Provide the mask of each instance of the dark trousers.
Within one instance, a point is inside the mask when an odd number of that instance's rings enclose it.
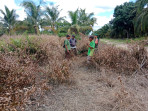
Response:
[[[71,51],[69,49],[69,52],[65,51],[65,58],[70,59],[71,57]]]

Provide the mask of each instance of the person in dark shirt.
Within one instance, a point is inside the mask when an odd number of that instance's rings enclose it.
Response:
[[[70,44],[72,52],[74,55],[77,55],[77,50],[76,46],[77,40],[75,39],[75,35],[72,35],[72,38],[70,40]]]

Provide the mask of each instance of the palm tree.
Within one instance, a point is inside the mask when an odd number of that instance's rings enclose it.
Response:
[[[69,16],[71,20],[71,26],[69,30],[70,33],[74,32],[74,33],[78,34],[80,32],[84,34],[88,34],[88,32],[92,31],[93,24],[94,25],[96,22],[96,18],[93,17],[94,14],[92,13],[88,14],[85,12],[85,8],[84,10],[80,9],[79,11],[77,8],[77,10],[73,12],[71,11],[69,11]]]
[[[11,34],[11,32],[16,22],[16,20],[18,16],[16,13],[17,12],[13,9],[14,10],[9,10],[7,6],[5,6],[5,12],[2,10],[0,10],[0,11],[4,17],[2,18],[1,16],[0,21],[3,22],[3,26],[8,29],[9,34]]]
[[[58,29],[58,25],[57,24],[63,20],[64,20],[64,17],[60,17],[60,14],[61,10],[58,10],[58,6],[54,7],[54,6],[51,8],[47,7],[46,10],[46,14],[45,14],[47,22],[47,23],[51,25],[51,28],[54,33],[56,29],[57,31]]]
[[[69,11],[68,13],[71,20],[71,25],[68,31],[68,33],[73,33],[78,34],[79,32],[80,26],[78,24],[78,8],[77,10],[73,12],[74,11]]]
[[[93,31],[93,27],[96,22],[96,18],[92,16],[94,16],[94,13],[86,13],[86,10],[84,9],[80,9],[78,15],[78,23],[81,27],[80,28],[80,32],[84,34],[89,34],[90,31]]]
[[[140,33],[142,35],[148,33],[148,21],[147,23],[148,17],[148,0],[137,0],[136,4],[137,6],[137,15],[134,21],[134,25],[135,33],[138,34]]]
[[[74,11],[69,11],[68,14],[69,12],[69,16],[71,20],[71,25],[76,25],[78,22],[78,8],[77,10],[73,12]]]
[[[30,24],[34,26],[36,34],[39,34],[39,26],[41,21],[41,17],[43,13],[42,14],[41,7],[42,3],[43,5],[43,1],[41,0],[40,1],[39,5],[35,6],[37,5],[33,2],[31,1],[24,1],[22,4],[23,8],[24,7],[27,14],[27,20]]]
[[[142,11],[144,7],[148,8],[148,0],[137,0],[136,2],[137,8],[138,6],[138,11],[141,12]]]
[[[80,9],[78,15],[78,21],[79,23],[78,24],[85,26],[93,26],[96,22],[96,18],[92,17],[94,16],[94,13],[91,13],[87,14],[85,9]]]

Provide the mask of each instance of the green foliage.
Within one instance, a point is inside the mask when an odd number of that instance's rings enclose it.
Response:
[[[56,23],[62,22],[60,21],[64,20],[64,17],[60,17],[60,14],[61,10],[58,10],[58,6],[54,7],[54,6],[51,8],[47,7],[46,10],[46,15],[45,15],[48,20],[50,21],[51,25],[51,27],[53,27],[57,24]]]
[[[25,33],[34,34],[34,33],[39,34],[40,32],[40,28],[44,29],[45,30],[41,30],[41,34],[56,34],[60,36],[60,37],[63,36],[68,33],[71,34],[75,33],[74,34],[78,35],[81,33],[85,35],[88,35],[93,29],[94,24],[96,24],[96,18],[94,17],[94,13],[86,13],[86,10],[81,8],[74,11],[68,11],[68,14],[71,21],[70,23],[63,18],[65,17],[60,17],[61,10],[58,9],[58,6],[55,6],[47,7],[46,3],[41,0],[40,0],[39,5],[32,1],[26,0],[21,3],[21,4],[25,9],[26,15],[27,13],[27,17],[25,20],[16,22],[16,18],[19,16],[15,13],[15,10],[10,10],[6,5],[5,7],[5,11],[1,10],[0,9],[0,13],[5,17],[0,17],[0,36],[4,34],[5,33],[13,34],[13,33],[17,34],[21,34]],[[140,36],[147,36],[148,34],[148,21],[147,23],[148,15],[148,0],[137,0],[136,3],[130,2],[125,2],[124,4],[117,6],[114,10],[114,15],[113,13],[114,18],[107,24],[105,25],[101,28],[94,32],[94,34],[96,33],[97,34],[101,37],[122,38],[132,38]],[[45,7],[45,10],[42,10],[42,7]]]
[[[30,24],[28,24],[30,23],[26,21],[28,20],[24,20],[22,21],[18,21],[13,29],[14,30],[16,34],[24,34],[22,33],[34,34],[35,32],[35,28]]]
[[[92,30],[92,28],[96,22],[96,18],[92,17],[95,15],[92,13],[86,13],[85,8],[84,10],[82,9],[78,10],[77,8],[77,10],[73,12],[71,11],[69,11],[69,16],[71,20],[71,27],[70,27],[68,32],[71,33],[75,32],[73,33],[78,34],[79,34],[79,32],[83,33],[84,34],[89,34]]]
[[[94,13],[86,13],[86,10],[84,9],[80,9],[78,12],[78,24],[81,26],[94,26],[94,25],[96,22],[96,18],[92,17],[94,16]]]
[[[7,43],[1,40],[0,43],[0,51],[3,52],[7,51],[10,52],[16,52],[14,51],[19,52],[20,50],[20,49],[25,51],[25,52],[30,54],[34,54],[38,51],[36,50],[39,50],[38,43],[39,45],[39,39],[38,42],[35,42],[36,38],[35,40],[35,37],[31,36],[33,37],[25,36],[27,37],[19,38],[11,38],[10,41],[7,42]]]
[[[94,32],[93,33],[94,35],[98,34],[97,35],[102,38],[107,37],[111,36],[110,35],[110,32],[111,28],[110,24],[107,24],[105,25],[101,28]]]
[[[15,13],[17,12],[13,9],[14,10],[9,10],[9,9],[6,5],[5,7],[5,13],[4,11],[0,9],[0,13],[5,17],[1,18],[3,17],[0,17],[0,21],[3,23],[3,27],[7,29],[8,29],[9,35],[11,32],[11,31],[13,28],[16,22],[16,18],[19,16]]]
[[[135,35],[137,36],[141,35],[139,36],[147,35],[148,33],[148,21],[147,23],[148,17],[148,0],[137,0],[136,4],[137,8],[136,10],[137,14],[135,19],[134,22]]]
[[[58,33],[58,36],[61,37],[66,37],[67,33]]]
[[[134,29],[133,20],[136,15],[136,13],[133,13],[133,11],[135,8],[135,4],[132,2],[130,2],[126,3],[128,2],[125,3],[122,5],[116,7],[114,12],[114,16],[115,18],[109,23],[111,23],[113,27],[112,34],[111,36],[115,38],[128,38],[133,37],[134,33]]]
[[[1,36],[6,32],[6,28],[5,28],[3,23],[0,22],[0,36]]]
[[[5,41],[1,40],[0,43],[0,51],[3,52],[5,51],[5,48],[4,48],[6,45]]]
[[[90,26],[81,26],[80,28],[80,32],[86,35],[88,35],[92,30],[93,32],[93,28]]]
[[[148,21],[147,23],[148,17],[148,0],[137,0],[136,3],[131,2],[127,2],[122,5],[117,6],[114,11],[114,19],[111,20],[108,27],[105,25],[101,28],[94,33],[96,33],[102,37],[120,38],[122,39],[129,38],[133,38],[141,36],[147,36],[148,34]]]
[[[11,40],[10,44],[12,44],[17,48],[22,48],[23,44],[22,43],[22,39],[20,38],[14,39],[10,38],[10,42]]]
[[[50,31],[45,30],[41,32],[41,34],[52,35],[53,33],[54,32]]]
[[[30,1],[25,1],[21,4],[25,9],[27,15],[27,19],[26,19],[28,23],[34,27],[36,35],[37,34],[39,34],[39,26],[41,23],[41,18],[43,14],[42,9],[41,11],[41,7],[43,3],[43,1],[41,0],[39,4],[40,5],[36,5],[34,2]]]
[[[68,33],[70,34],[74,34],[72,33],[76,34],[79,34],[80,28],[80,26],[76,24],[74,25],[73,25],[69,28]]]
[[[45,22],[50,25],[52,30],[54,33],[55,34],[58,32],[55,30],[58,30],[58,23],[59,23],[64,20],[64,17],[60,17],[60,14],[61,10],[58,10],[58,6],[54,7],[53,5],[52,8],[46,7],[46,12],[45,17],[46,15]]]
[[[78,8],[77,10],[73,12],[74,11],[69,11],[68,14],[69,12],[69,16],[71,20],[71,25],[76,25],[78,22]]]
[[[9,31],[8,29],[9,34],[11,32],[17,34],[21,34],[25,33],[34,34],[34,33],[39,34],[40,32],[39,30],[41,26],[41,28],[45,30],[43,31],[41,30],[41,33],[44,34],[57,34],[60,36],[62,36],[68,33],[68,32],[72,34],[73,33],[78,34],[80,33],[88,35],[93,29],[93,27],[96,22],[96,18],[92,17],[94,16],[94,13],[86,13],[86,10],[84,9],[78,9],[75,11],[69,11],[68,13],[71,20],[71,23],[70,23],[63,18],[65,17],[60,17],[61,10],[58,9],[58,6],[51,6],[51,8],[44,5],[46,3],[42,1],[44,0],[40,0],[40,2],[41,3],[37,4],[35,2],[27,0],[26,0],[21,3],[21,4],[25,9],[26,15],[27,13],[27,18],[25,18],[25,20],[16,22],[16,19],[17,15],[15,14],[15,10],[10,11],[7,7],[5,7],[6,13],[5,13],[1,10],[0,10],[3,15],[5,16],[3,21],[5,21],[7,22],[3,25],[7,25],[6,30],[8,27]],[[0,31],[0,35],[1,35],[6,32],[4,32]],[[45,10],[42,10],[43,5],[45,8]],[[0,28],[1,30],[1,26]]]

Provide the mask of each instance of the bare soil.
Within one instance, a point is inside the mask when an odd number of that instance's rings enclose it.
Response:
[[[79,57],[81,58],[76,58],[74,63],[73,63],[71,71],[72,73],[72,82],[69,84],[63,84],[53,88],[52,90],[48,91],[42,96],[37,97],[31,100],[29,101],[31,101],[30,105],[26,105],[26,111],[148,111],[148,76],[146,75],[141,75],[137,74],[133,76],[127,76],[123,74],[117,74],[111,71],[100,68],[99,69],[93,68],[88,67],[85,63],[86,59],[85,57]]]

